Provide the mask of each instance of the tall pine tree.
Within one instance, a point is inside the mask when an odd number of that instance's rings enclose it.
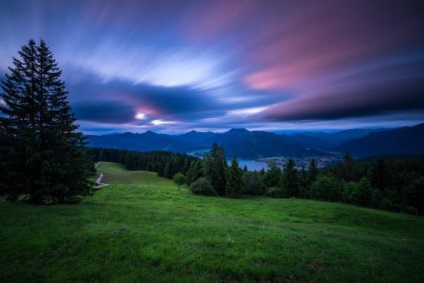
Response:
[[[204,170],[206,178],[209,180],[216,192],[220,195],[224,195],[226,192],[226,175],[228,166],[227,163],[224,149],[216,143],[214,143],[210,151],[210,154],[206,154],[204,157]]]
[[[294,160],[290,158],[286,163],[283,169],[283,173],[281,178],[281,182],[280,186],[282,191],[283,196],[292,197],[298,197],[299,195],[299,183],[295,161]]]
[[[26,196],[31,203],[77,202],[84,196],[92,194],[93,190],[88,178],[94,171],[94,166],[92,161],[85,152],[85,143],[81,132],[77,132],[76,120],[68,103],[64,82],[60,80],[61,72],[51,52],[42,39],[37,47],[35,40],[31,40],[18,52],[20,59],[13,58],[13,67],[9,68],[10,74],[6,74],[6,78],[2,83],[2,91],[1,96],[5,105],[0,107],[3,116],[0,121],[0,132],[2,136],[0,140],[0,166],[7,168],[6,177],[0,180],[1,193],[7,195],[9,200],[16,200],[21,196]]]
[[[231,165],[228,170],[226,189],[226,195],[230,197],[235,197],[240,194],[241,194],[242,190],[243,176],[242,171],[239,166],[239,164],[235,156],[232,160]]]
[[[310,186],[317,178],[319,172],[317,166],[316,162],[314,158],[312,158],[309,163],[307,175],[307,186]]]

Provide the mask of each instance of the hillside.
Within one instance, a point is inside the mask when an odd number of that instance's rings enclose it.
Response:
[[[12,204],[0,199],[0,219],[2,230],[0,237],[0,270],[1,278],[11,282],[85,282],[89,281],[124,282],[316,282],[420,282],[424,276],[424,218],[373,210],[338,204],[296,199],[247,198],[235,199],[197,196],[184,189],[178,191],[171,181],[157,177],[152,172],[131,172],[118,165],[102,162],[98,168],[110,184],[79,205],[33,206],[22,203]]]
[[[411,127],[406,127],[372,133],[369,134],[364,137],[347,142],[333,148],[335,150],[343,152],[349,152],[353,155],[359,157],[363,157],[375,155],[403,154],[405,155],[424,154],[424,123]]]

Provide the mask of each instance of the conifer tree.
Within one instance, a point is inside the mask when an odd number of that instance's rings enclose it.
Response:
[[[312,158],[309,163],[309,165],[307,175],[307,184],[308,186],[315,181],[318,175],[318,170],[316,162],[314,158]]]
[[[226,195],[230,197],[234,197],[240,194],[242,190],[242,183],[243,181],[242,176],[242,172],[240,168],[237,160],[235,156],[232,160],[231,165],[228,170],[227,182],[226,187]]]
[[[338,173],[346,182],[351,181],[355,181],[356,174],[355,163],[350,153],[346,153],[343,157],[343,159],[338,168]]]
[[[204,157],[204,167],[205,175],[212,185],[215,191],[220,195],[224,195],[226,191],[226,174],[228,166],[225,156],[225,152],[223,148],[214,143],[211,149],[210,154],[206,154]]]
[[[263,175],[263,180],[265,184],[268,188],[276,186],[278,186],[281,178],[281,169],[280,169],[275,161],[270,161],[268,164],[268,169]]]
[[[68,103],[64,82],[60,80],[61,72],[51,52],[42,39],[37,47],[35,40],[31,40],[18,52],[20,59],[13,58],[13,67],[9,68],[10,74],[6,74],[6,78],[2,83],[2,90],[1,97],[6,105],[0,107],[3,116],[0,121],[1,140],[0,150],[2,151],[0,164],[8,168],[6,175],[0,182],[2,193],[7,195],[10,200],[16,200],[20,196],[27,196],[31,203],[77,202],[84,196],[92,194],[93,190],[88,178],[94,171],[93,161],[87,156],[85,149],[85,143],[81,132],[77,132],[76,120]]]
[[[187,172],[187,176],[186,180],[188,185],[190,185],[200,178],[203,177],[204,177],[204,172],[201,159],[197,159],[199,160],[193,161],[192,160],[191,165],[188,171]]]
[[[299,189],[299,179],[298,181],[297,171],[295,167],[296,165],[294,160],[290,158],[286,163],[283,169],[283,174],[281,178],[281,188],[283,196],[292,197],[298,197]]]

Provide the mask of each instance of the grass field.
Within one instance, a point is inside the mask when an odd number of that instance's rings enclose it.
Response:
[[[97,170],[105,174],[104,182],[110,183],[80,205],[35,206],[22,203],[12,204],[0,199],[0,282],[240,282],[424,282],[424,218],[373,210],[338,204],[295,199],[248,198],[235,199],[195,196],[186,189],[178,190],[172,182],[149,172],[129,172],[119,165],[102,162]]]

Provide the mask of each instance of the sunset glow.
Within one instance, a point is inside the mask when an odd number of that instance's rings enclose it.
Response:
[[[0,52],[0,77],[3,78],[19,49],[31,39],[46,41],[63,71],[63,78],[69,91],[69,99],[83,131],[103,133],[127,131],[186,132],[193,129],[222,130],[231,128],[266,129],[270,130],[315,128],[317,124],[321,129],[371,127],[385,127],[411,125],[424,121],[424,22],[419,6],[412,1],[292,1],[243,1],[235,0],[201,1],[153,1],[143,0],[103,1],[7,0],[0,3],[0,34],[2,41]]]

